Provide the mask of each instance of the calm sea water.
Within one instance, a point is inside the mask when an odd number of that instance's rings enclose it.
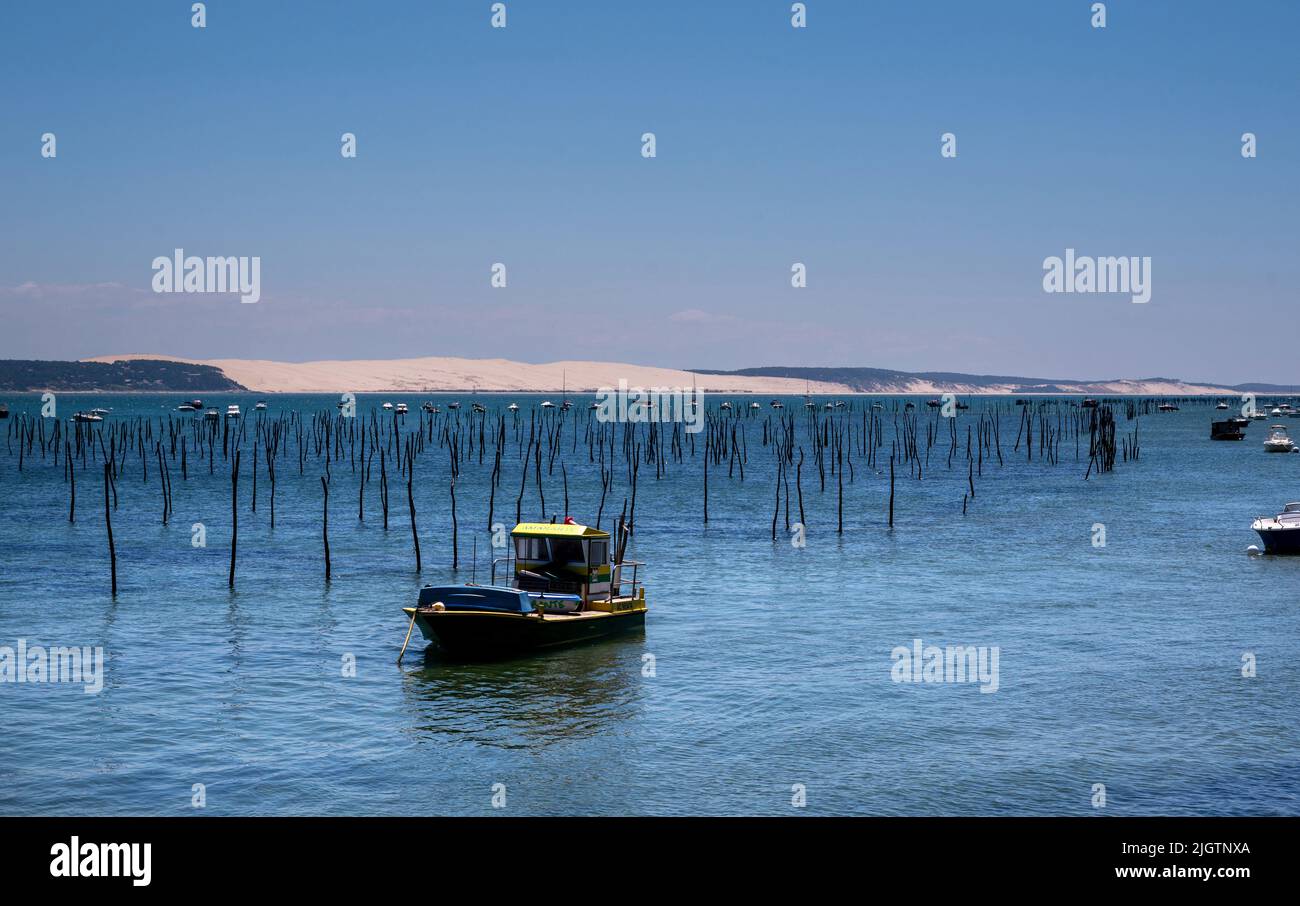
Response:
[[[1265,422],[1252,422],[1243,443],[1210,443],[1207,405],[1140,417],[1142,457],[1088,481],[1068,439],[1055,466],[1011,452],[1019,411],[1001,399],[1004,466],[987,462],[965,517],[966,463],[936,448],[920,482],[899,470],[894,530],[886,528],[888,477],[855,460],[855,481],[845,484],[845,533],[835,533],[836,484],[820,492],[800,400],[786,401],[799,418],[808,544],[792,546],[783,516],[771,541],[774,464],[758,418],[743,418],[749,455],[744,479],[710,468],[710,524],[702,525],[700,457],[640,471],[633,558],[648,561],[650,614],[643,634],[490,665],[446,662],[419,640],[396,667],[409,605],[421,584],[469,580],[472,538],[478,535],[478,580],[488,577],[487,491],[492,455],[464,464],[457,490],[462,570],[452,573],[446,451],[432,444],[417,462],[415,495],[425,570],[415,573],[403,483],[393,482],[390,531],[382,531],[376,463],[358,522],[358,479],[345,459],[332,465],[330,516],[333,582],[322,581],[320,460],[311,455],[300,478],[293,455],[279,461],[275,529],[270,529],[264,464],[252,513],[248,440],[240,492],[238,588],[228,591],[230,468],[191,461],[188,482],[173,465],[174,518],[165,528],[155,463],[128,457],[113,522],[121,587],[110,598],[100,464],[77,472],[78,520],[70,524],[64,471],[38,455],[17,472],[16,441],[0,449],[0,644],[103,646],[106,660],[102,693],[67,684],[0,684],[0,812],[8,814],[499,814],[492,797],[505,784],[505,814],[1300,814],[1300,558],[1248,557],[1251,519],[1300,497],[1300,456],[1264,454]],[[893,648],[928,644],[998,647],[998,686],[894,683]],[[601,488],[579,429],[545,480],[547,516],[562,509],[561,460],[567,466],[572,515],[594,521]],[[173,414],[178,396],[59,396],[60,416],[94,405],[114,407],[108,421]],[[520,465],[510,442],[496,518],[512,523]],[[332,411],[335,397],[269,396],[270,413]],[[628,489],[619,468],[603,520],[608,528]],[[478,396],[494,413],[514,398],[529,412],[539,396]],[[523,515],[542,515],[530,475]],[[29,396],[7,400],[15,414],[40,408]],[[192,524],[206,525],[207,547],[192,547]],[[1257,676],[1242,677],[1243,654],[1255,655]],[[1106,547],[1093,547],[1093,524],[1105,524]],[[1094,808],[1094,784],[1105,784],[1106,807]],[[193,807],[195,784],[204,784],[206,806]],[[428,395],[394,394],[416,408]],[[361,397],[362,416],[384,398]],[[208,404],[253,403],[242,394]],[[589,398],[575,396],[579,424]],[[791,805],[800,784],[807,807]]]

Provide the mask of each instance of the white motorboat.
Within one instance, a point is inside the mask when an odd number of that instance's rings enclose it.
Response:
[[[404,415],[408,413],[408,406],[403,402],[399,402],[395,408],[395,412],[400,415]]]
[[[1278,424],[1271,426],[1269,435],[1264,444],[1265,452],[1291,452],[1295,447],[1294,442],[1290,438],[1284,425]]]
[[[1251,528],[1261,537],[1266,554],[1293,554],[1300,553],[1300,502],[1286,503],[1282,513],[1272,517],[1260,517],[1253,521]]]
[[[231,404],[227,406],[226,414],[226,418],[231,419],[237,419],[241,417],[240,407],[236,404]]]

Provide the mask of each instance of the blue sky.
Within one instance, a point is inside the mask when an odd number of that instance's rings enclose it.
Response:
[[[207,29],[191,29],[189,2],[71,3],[8,0],[0,10],[0,357],[67,358],[130,352],[290,360],[452,355],[528,360],[599,359],[674,366],[845,365],[1084,378],[1163,375],[1228,382],[1300,380],[1289,349],[1299,280],[1300,69],[1294,50],[1300,3],[1119,0],[1107,4],[1107,29],[1090,28],[1090,0],[903,2],[808,0],[809,28],[791,29],[787,0],[600,2],[585,0],[507,0],[508,28],[489,28],[489,0],[351,3],[209,1]],[[191,254],[261,256],[262,302],[243,306],[233,296],[152,294],[150,262],[179,246]],[[1152,302],[1135,306],[1126,295],[1044,294],[1042,260],[1070,248],[1082,255],[1151,256]],[[340,134],[357,134],[357,159],[339,156]],[[940,134],[957,135],[958,158],[940,158]],[[40,157],[41,133],[57,134],[58,158]],[[510,286],[491,289],[489,268],[506,263]],[[1258,135],[1259,157],[1242,159],[1240,135]],[[808,288],[790,287],[790,265],[807,264]],[[642,159],[640,135],[655,132],[659,156]]]

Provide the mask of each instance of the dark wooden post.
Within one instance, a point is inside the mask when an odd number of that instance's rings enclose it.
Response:
[[[330,550],[328,536],[328,482],[323,475],[321,481],[323,492],[323,541],[325,565],[325,581],[328,583],[331,579],[331,563]]]
[[[109,500],[110,488],[110,478],[111,464],[104,462],[104,504],[105,520],[111,568],[111,588],[112,596],[116,598],[117,582],[115,549],[111,521]]]
[[[231,554],[228,579],[228,586],[230,590],[234,588],[237,545],[238,518],[237,509],[237,489],[241,457],[241,451],[236,449],[231,475],[232,499],[232,523]]]

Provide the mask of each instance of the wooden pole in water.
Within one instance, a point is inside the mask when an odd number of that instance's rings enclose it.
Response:
[[[117,584],[116,561],[114,540],[112,531],[109,500],[110,477],[111,465],[105,461],[104,466],[104,504],[105,520],[111,568],[111,587],[112,597],[116,598]]]
[[[893,527],[894,505],[894,485],[895,481],[894,470],[894,454],[891,452],[890,467],[890,486],[889,509],[888,524],[891,529]]]
[[[328,482],[324,476],[321,476],[321,481],[323,492],[323,541],[325,564],[325,581],[328,583],[331,579],[331,561],[328,534]]]
[[[416,562],[416,571],[421,572],[421,556],[416,523],[416,513],[413,498],[413,459],[408,462],[408,502]]]
[[[274,463],[274,454],[269,444],[265,449],[265,453],[267,464],[268,477],[271,485],[270,498],[270,527],[274,530],[275,524],[275,489],[276,485]]]
[[[837,447],[837,463],[838,499],[838,522],[837,533],[843,535],[843,445]]]
[[[797,492],[800,517],[800,524],[806,528],[806,524],[801,485],[801,471],[804,458],[804,452],[802,447],[800,447],[798,464],[796,470],[796,488]]]
[[[386,455],[385,448],[381,447],[380,451],[381,465],[381,500],[383,516],[383,526],[385,533],[388,528],[388,519],[389,509],[388,505],[389,499],[386,472]]]
[[[451,515],[453,540],[453,562],[452,566],[453,570],[458,570],[458,528],[455,491],[456,481],[454,475],[450,480]]]
[[[234,589],[237,542],[238,519],[237,508],[237,489],[241,455],[241,451],[237,449],[232,467],[231,477],[232,495],[232,525],[231,554],[228,579],[228,585],[229,589]]]
[[[70,496],[69,523],[75,523],[75,505],[76,501],[75,480],[75,464],[73,461],[70,444],[65,441],[66,449],[66,459],[68,467],[70,480]]]
[[[400,665],[410,639],[418,611],[418,602],[416,606],[412,608],[412,614],[407,633],[401,650],[397,659],[397,664]]]

